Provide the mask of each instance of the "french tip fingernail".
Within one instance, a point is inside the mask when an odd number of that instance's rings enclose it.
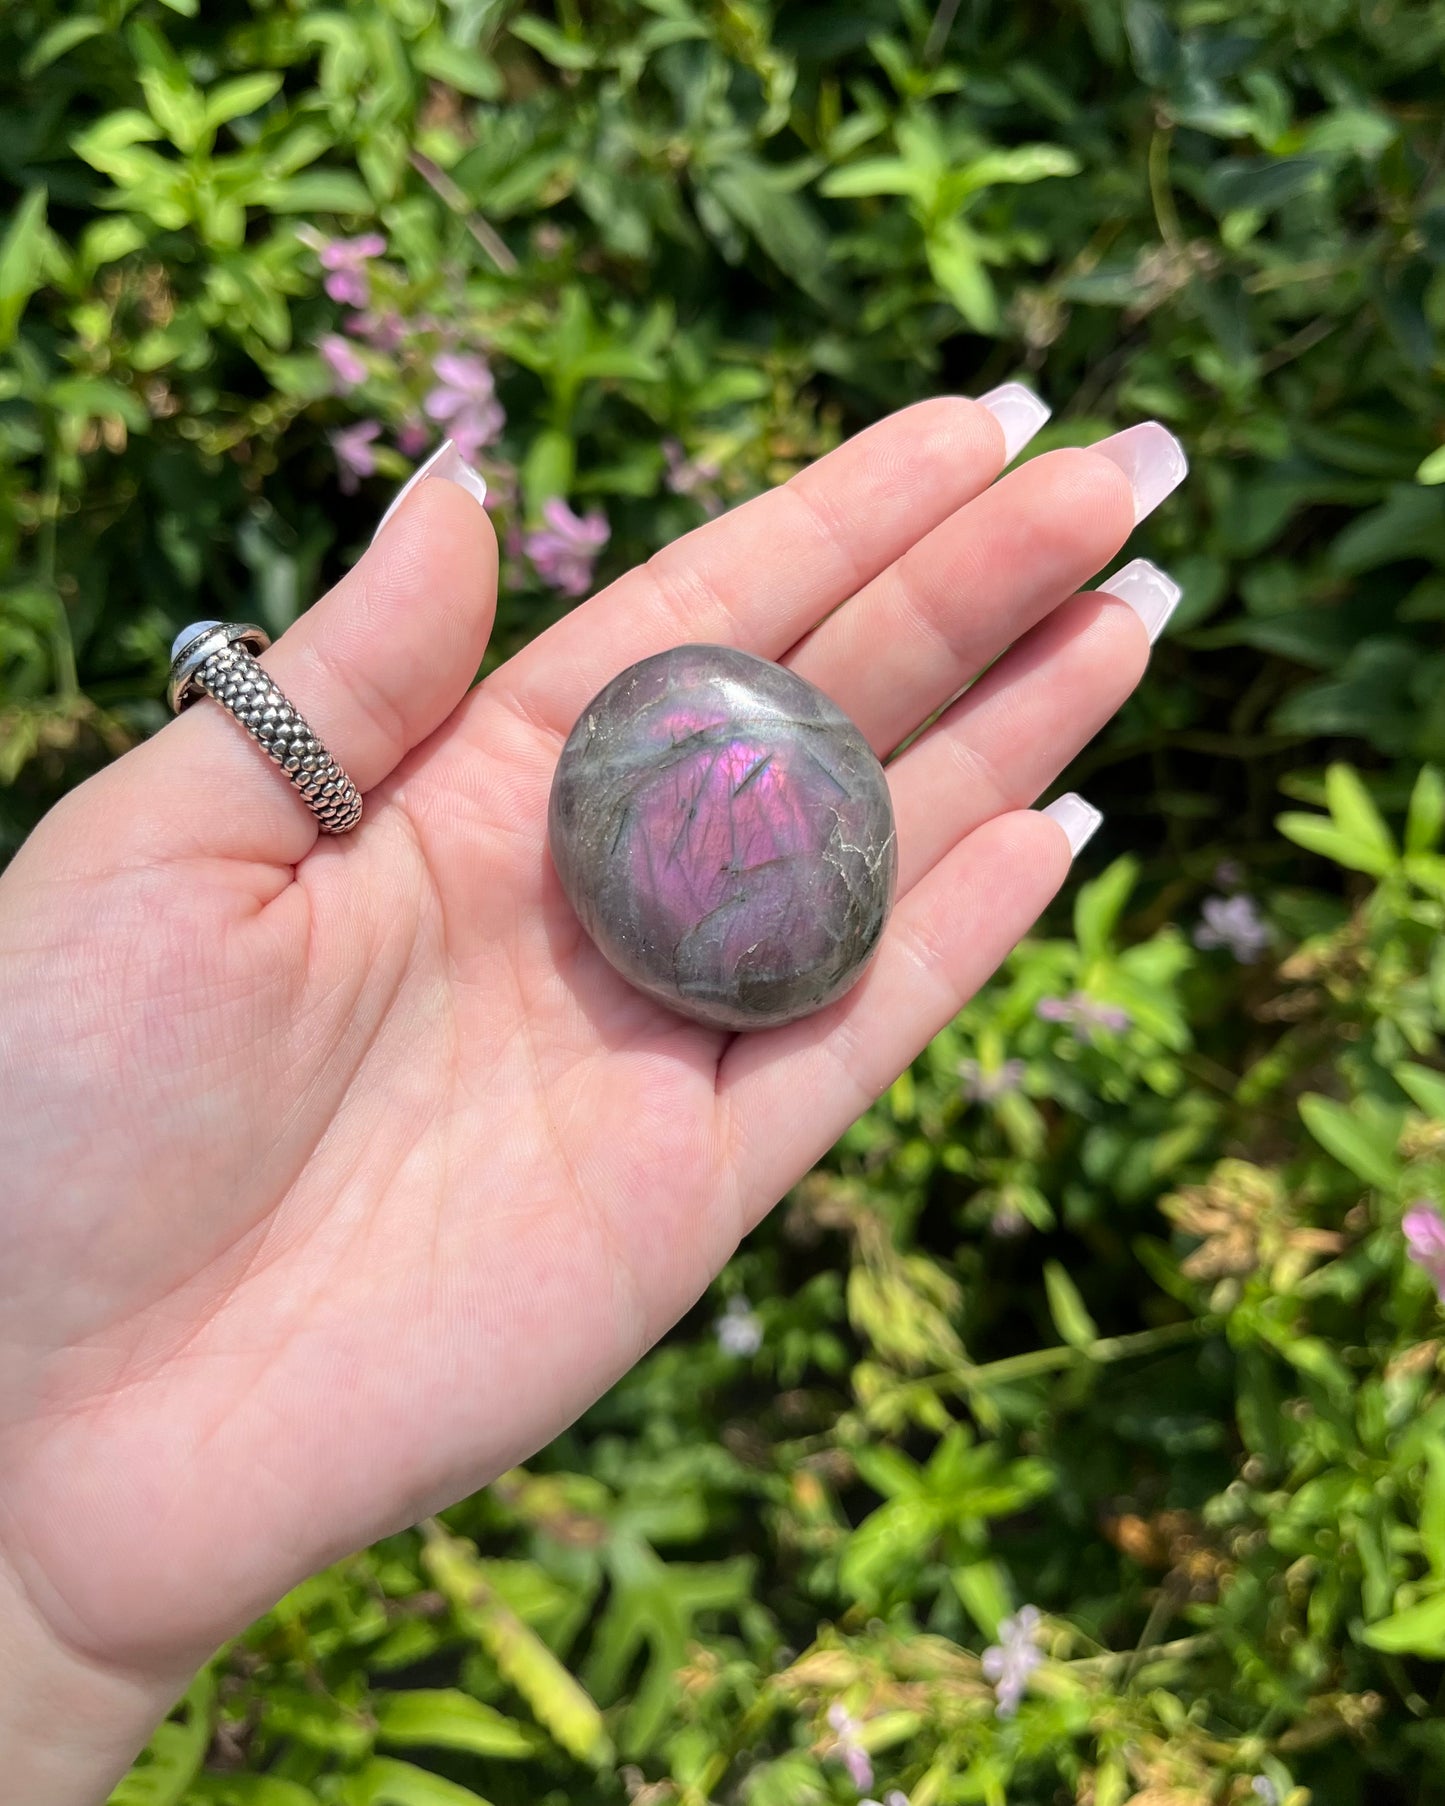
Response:
[[[1093,836],[1103,821],[1103,813],[1076,793],[1065,793],[1040,812],[1055,821],[1064,831],[1073,857],[1077,857]]]
[[[1050,417],[1051,409],[1033,390],[1021,382],[1010,381],[996,387],[977,399],[979,404],[989,410],[998,421],[1003,431],[1007,460],[1011,461],[1030,441]]]
[[[373,543],[407,498],[424,481],[433,478],[452,482],[472,496],[480,506],[485,504],[488,489],[484,480],[463,458],[455,443],[448,439],[420,465],[396,495],[379,522],[373,537]]]
[[[1109,595],[1123,602],[1137,614],[1144,625],[1151,645],[1156,642],[1175,610],[1182,596],[1181,586],[1165,571],[1146,558],[1138,558],[1128,563],[1100,586]]]
[[[1092,445],[1090,449],[1114,462],[1128,479],[1133,493],[1136,524],[1158,507],[1179,485],[1188,473],[1188,460],[1180,441],[1157,421],[1149,421],[1124,430]]]

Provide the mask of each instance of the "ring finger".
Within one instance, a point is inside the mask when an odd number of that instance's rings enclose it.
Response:
[[[899,895],[907,894],[963,838],[991,817],[1030,806],[1127,699],[1145,671],[1151,642],[1162,629],[1180,594],[1178,586],[1148,560],[1134,560],[1094,593],[1077,594],[1038,624],[888,767],[899,838]]]

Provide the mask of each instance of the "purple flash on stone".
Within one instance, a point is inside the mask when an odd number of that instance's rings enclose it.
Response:
[[[688,1018],[730,1030],[771,1027],[805,1016],[847,991],[873,955],[891,907],[897,867],[893,814],[883,769],[856,726],[822,692],[779,666],[731,648],[690,644],[648,658],[620,673],[584,710],[563,749],[551,792],[549,829],[552,857],[568,899],[604,956],[634,986]]]

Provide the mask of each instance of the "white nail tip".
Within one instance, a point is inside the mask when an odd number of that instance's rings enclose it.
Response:
[[[1128,479],[1134,496],[1136,525],[1157,507],[1182,483],[1188,471],[1188,459],[1178,439],[1158,422],[1149,421],[1124,430],[1094,444],[1090,449],[1114,462]]]
[[[481,505],[485,503],[487,488],[485,481],[462,457],[455,444],[449,438],[418,468],[394,498],[379,522],[373,537],[373,542],[410,494],[424,481],[432,477],[452,482],[466,491]]]
[[[979,403],[994,415],[1003,430],[1007,458],[1010,462],[1031,440],[1050,417],[1051,410],[1043,400],[1023,383],[1012,381],[1000,385],[979,398]]]
[[[1055,821],[1064,831],[1073,857],[1077,856],[1096,832],[1103,820],[1102,812],[1075,793],[1066,793],[1040,812]]]
[[[1101,589],[1133,609],[1145,626],[1151,644],[1156,642],[1181,599],[1182,587],[1162,569],[1147,559],[1139,558],[1127,564],[1101,585]]]

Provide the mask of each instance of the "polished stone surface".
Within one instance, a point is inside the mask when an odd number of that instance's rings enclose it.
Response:
[[[634,986],[693,1020],[734,1030],[770,1027],[805,1016],[841,995],[857,979],[876,947],[892,903],[898,859],[891,803],[882,767],[855,725],[821,692],[777,665],[731,648],[691,644],[646,659],[619,674],[583,711],[563,750],[550,795],[551,854],[568,898],[603,955]]]

